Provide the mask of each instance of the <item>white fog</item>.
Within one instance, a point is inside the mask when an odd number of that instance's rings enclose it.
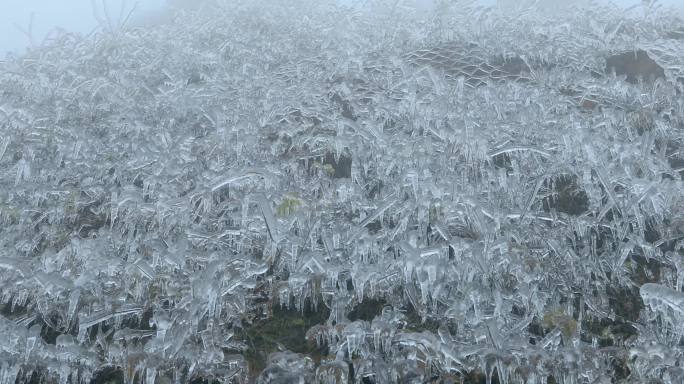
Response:
[[[601,3],[583,0],[361,0],[0,0],[0,52],[0,91],[0,384],[684,384],[684,8],[679,1]]]

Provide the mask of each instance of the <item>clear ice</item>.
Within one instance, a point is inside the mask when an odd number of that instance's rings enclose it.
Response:
[[[209,0],[157,24],[134,28],[108,11],[100,15],[101,29],[89,36],[59,32],[22,55],[9,55],[0,62],[0,384],[41,382],[76,383],[182,383],[200,380],[234,383],[373,383],[478,382],[511,384],[682,383],[684,378],[684,36],[681,18],[651,3],[627,11],[595,4],[558,14],[544,14],[532,7],[484,7],[473,1],[442,1],[431,14],[419,13],[406,1],[372,0],[360,8],[339,7],[329,0]]]

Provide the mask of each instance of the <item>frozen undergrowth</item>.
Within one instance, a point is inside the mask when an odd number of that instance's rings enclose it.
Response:
[[[0,66],[0,276],[0,384],[40,379],[65,383],[102,381],[106,371],[126,382],[184,382],[199,378],[231,382],[347,382],[377,383],[476,380],[522,383],[682,382],[684,378],[682,344],[684,256],[684,106],[681,83],[684,42],[673,33],[681,22],[658,12],[620,14],[598,6],[550,20],[532,11],[510,14],[457,2],[442,6],[429,20],[418,20],[398,2],[372,2],[370,15],[337,8],[324,1],[222,1],[201,12],[178,14],[171,23],[148,29],[107,28],[90,39],[66,34],[22,57],[9,57]],[[608,56],[639,49],[665,69],[659,78],[640,81],[604,73]]]

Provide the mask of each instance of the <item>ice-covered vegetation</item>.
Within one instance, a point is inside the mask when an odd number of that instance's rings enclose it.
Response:
[[[682,21],[654,9],[623,12],[597,6],[548,17],[529,10],[502,12],[461,1],[444,2],[427,18],[420,19],[397,1],[370,1],[366,13],[319,0],[219,1],[198,11],[177,13],[171,22],[148,28],[129,28],[108,16],[100,32],[87,38],[65,34],[21,57],[6,57],[0,67],[0,383],[46,382],[75,383],[99,382],[156,383],[199,381],[282,383],[422,383],[426,382],[573,383],[680,383],[684,381],[684,35]]]

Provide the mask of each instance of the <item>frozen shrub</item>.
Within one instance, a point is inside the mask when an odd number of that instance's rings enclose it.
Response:
[[[403,2],[376,0],[359,9],[340,8],[325,0],[211,0],[155,26],[132,28],[111,22],[89,38],[63,34],[20,57],[7,57],[0,65],[0,382],[127,382],[324,383],[469,382],[532,383],[682,382],[682,289],[684,285],[684,254],[681,79],[684,50],[670,35],[682,21],[654,9],[642,15],[594,5],[557,14],[541,14],[533,9],[483,8],[466,1],[442,2],[434,15],[417,15]]]

